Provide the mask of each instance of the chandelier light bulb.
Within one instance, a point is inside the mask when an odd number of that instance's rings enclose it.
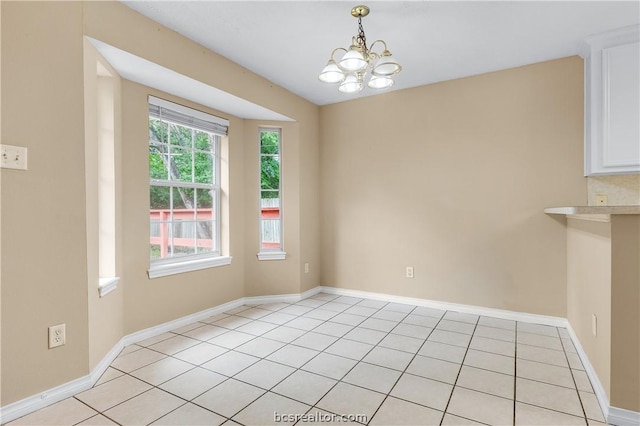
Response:
[[[343,56],[339,63],[340,68],[350,72],[355,72],[365,70],[368,64],[361,52],[356,49],[358,47],[352,46],[348,52]]]
[[[379,76],[373,75],[367,84],[369,88],[376,89],[385,89],[390,87],[394,84],[394,80],[392,78],[385,76]]]
[[[361,91],[363,87],[362,81],[357,76],[353,74],[348,74],[339,87],[339,91],[346,93],[355,93]]]
[[[333,59],[330,59],[325,67],[322,71],[319,76],[320,81],[327,83],[339,83],[343,81],[345,77],[345,75],[339,68]]]
[[[390,76],[398,73],[401,71],[401,67],[394,58],[388,50],[385,50],[378,61],[373,68],[372,71],[373,74],[379,76]]]

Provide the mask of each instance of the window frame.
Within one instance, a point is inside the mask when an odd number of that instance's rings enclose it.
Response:
[[[195,142],[195,132],[208,133],[212,144],[212,149],[209,153],[212,157],[212,165],[214,169],[213,180],[212,184],[195,182],[192,176],[192,182],[185,182],[173,179],[168,174],[165,179],[153,179],[149,170],[149,191],[153,187],[164,187],[169,188],[169,202],[170,218],[168,222],[169,232],[173,234],[173,225],[180,222],[173,221],[174,209],[173,205],[175,196],[173,191],[177,188],[193,188],[194,194],[194,217],[191,221],[195,227],[198,226],[197,205],[197,190],[208,190],[214,192],[211,223],[214,236],[212,243],[214,246],[211,252],[198,253],[154,259],[149,255],[150,266],[148,272],[149,278],[153,278],[230,264],[232,258],[223,254],[221,244],[222,240],[221,207],[222,194],[221,175],[221,152],[222,138],[226,136],[227,120],[171,102],[149,96],[148,105],[149,105],[148,126],[153,118],[167,124],[167,130],[173,124],[190,129],[192,133],[192,144],[188,151],[191,156],[191,167],[195,167],[195,154],[206,151],[196,149]],[[165,109],[192,119],[194,123],[163,118],[162,113]],[[211,121],[212,125],[224,126],[224,134],[216,128],[216,131],[196,125],[203,120]],[[152,106],[159,107],[160,116],[153,116],[151,110]],[[170,156],[172,144],[168,133],[166,145]],[[198,231],[196,227],[195,231],[194,242],[198,239]],[[147,145],[151,149],[151,138]],[[149,202],[149,214],[152,209]],[[149,226],[152,219],[149,215]]]
[[[259,239],[258,244],[259,250],[257,256],[259,261],[272,260],[282,260],[286,259],[286,252],[284,248],[284,212],[283,193],[282,189],[283,185],[283,168],[282,137],[282,128],[274,127],[262,126],[258,128],[258,186],[259,190],[258,203],[258,211]],[[262,191],[263,191],[261,179],[262,173],[262,159],[264,155],[272,155],[262,153],[262,132],[274,133],[278,133],[278,152],[279,176],[278,185],[279,209],[279,234],[280,236],[279,247],[275,248],[263,248],[262,207]]]

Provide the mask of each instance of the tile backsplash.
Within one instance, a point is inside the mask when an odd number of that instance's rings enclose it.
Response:
[[[588,201],[589,206],[599,205],[596,201],[597,196],[604,195],[608,197],[607,204],[611,206],[616,205],[640,205],[640,174],[635,174],[631,175],[621,175],[601,176],[587,177]]]

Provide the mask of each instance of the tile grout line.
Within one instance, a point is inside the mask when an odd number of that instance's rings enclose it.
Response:
[[[551,386],[558,387],[563,389],[574,390],[578,393],[578,398],[581,404],[581,407],[583,411],[583,416],[587,425],[589,419],[584,409],[577,385],[573,376],[573,371],[571,371],[573,382],[574,380],[574,386],[573,388],[566,386],[556,384],[534,379],[524,377],[520,377],[520,379],[543,384]],[[517,401],[522,404],[550,411],[577,418],[583,418],[578,415],[557,409],[545,406],[532,403],[531,402]],[[523,360],[540,363],[540,364],[549,365],[553,367],[564,368],[556,365],[540,362],[529,360],[523,358]],[[557,352],[563,352],[566,358],[567,354],[563,345],[563,350]],[[556,327],[556,332],[558,331],[558,327]],[[517,345],[516,347],[516,354],[517,352]],[[567,369],[572,370],[571,367]],[[518,377],[516,372],[516,378]],[[517,357],[516,360],[517,363]]]
[[[427,327],[422,326],[408,323],[404,323],[404,321],[411,313],[419,307],[407,304],[407,306],[414,306],[411,310],[406,312],[392,311],[393,312],[404,314],[401,320],[397,321],[391,320],[384,320],[387,321],[395,322],[396,324],[390,331],[386,332],[386,336],[379,340],[377,344],[372,344],[372,348],[366,353],[358,360],[353,360],[357,361],[355,365],[344,374],[341,379],[337,380],[337,383],[318,400],[318,402],[328,394],[339,383],[343,383],[363,389],[369,391],[385,395],[385,397],[378,407],[374,412],[370,419],[368,419],[368,423],[374,418],[377,412],[380,408],[389,395],[393,388],[404,372],[404,370],[401,374],[389,391],[390,392],[385,393],[375,390],[367,388],[363,386],[343,381],[343,380],[358,364],[363,363],[376,366],[382,368],[389,369],[395,371],[401,371],[395,369],[365,361],[364,360],[368,354],[370,354],[374,349],[378,347],[386,349],[397,350],[402,352],[409,353],[404,351],[393,348],[389,348],[379,345],[383,340],[391,334],[394,334],[392,332],[398,325],[403,324],[412,325],[423,328],[431,328],[431,330],[423,342],[418,350],[420,349],[428,337],[435,328]],[[365,319],[355,326],[353,326],[353,329],[360,327],[360,325],[368,319],[373,318],[373,315],[385,309],[383,308],[392,302],[388,302],[383,305],[374,313],[365,318]],[[343,339],[360,343],[367,344],[371,344],[364,342],[345,338],[344,335],[337,340]],[[329,353],[328,354],[345,358],[352,360],[354,359]],[[378,331],[382,332],[382,330],[370,329],[365,327],[361,327],[369,330]],[[329,411],[321,408],[314,404],[313,408],[317,408],[322,410]],[[395,334],[396,335],[404,337],[413,337],[409,336]],[[408,401],[401,398],[397,398],[410,403],[412,401]],[[408,368],[411,360],[405,369]],[[417,351],[412,359],[417,355]],[[446,311],[443,311],[443,317]],[[361,299],[364,300],[370,300],[368,299]]]
[[[569,367],[570,372],[580,404],[584,417],[585,422],[588,426],[589,422],[589,419],[588,419],[582,398],[578,389],[574,374],[573,375],[573,370]],[[560,338],[563,349],[563,352],[569,366],[570,367],[570,365],[565,346],[563,341]],[[606,418],[605,421],[606,423]]]
[[[406,372],[406,371],[418,355],[419,351],[423,348],[428,339],[436,328],[440,323],[446,314],[447,311],[444,311],[442,315],[428,334],[420,346],[404,369],[401,373],[385,396],[385,397],[372,416],[372,420],[379,410],[388,398],[393,390],[404,374],[411,374]],[[418,308],[416,307],[409,312],[405,317],[405,318]],[[410,400],[406,402],[411,402]],[[403,400],[405,399],[399,398]],[[370,419],[368,423],[370,423]],[[443,416],[444,418],[444,411]]]
[[[234,377],[251,367],[259,362],[263,360],[272,362],[276,362],[266,359],[266,357],[255,357],[260,359],[259,360],[230,376],[222,375],[228,377],[224,381],[203,392],[203,393],[193,398],[192,401],[213,389],[232,379],[246,384],[250,386],[255,387],[261,390],[265,390],[260,387],[250,383],[245,382],[239,379],[234,379]],[[236,412],[231,416],[223,416],[229,421],[233,421],[237,423],[241,423],[235,420],[232,420],[233,417],[237,415],[243,411],[249,406],[262,397],[271,391],[273,388],[299,370],[299,368],[295,368],[286,364],[278,363],[279,364],[284,365],[288,367],[294,368],[294,371],[293,371],[282,379],[269,389],[264,392],[263,393]],[[302,334],[294,339],[290,342],[285,342],[277,341],[280,343],[285,343],[283,346],[275,350],[266,356],[270,356],[274,353],[284,348],[292,342],[297,339],[309,333],[312,330],[307,330]],[[257,338],[263,336],[261,335],[257,336],[254,336],[254,338],[235,347],[224,353],[232,352],[238,347],[257,339]],[[305,314],[297,314],[296,317],[289,320],[284,323],[278,325],[274,330],[300,317]],[[331,301],[325,301],[317,307],[313,308],[309,311],[305,312],[308,313],[315,309],[317,309],[321,306],[325,305]],[[221,414],[200,405],[194,402],[192,403],[217,414]],[[296,304],[290,304],[287,306],[273,312],[278,312],[291,306],[293,306]],[[319,352],[314,356],[306,362],[309,362],[323,352]],[[282,395],[281,396],[292,400],[298,402],[302,402]],[[260,319],[254,319],[251,321],[257,321]],[[327,322],[329,320],[325,320],[323,323]],[[220,374],[220,373],[214,371],[215,373]],[[297,305],[299,306],[303,306],[305,305]],[[242,352],[236,352],[243,354]],[[207,369],[206,367],[200,367]],[[242,312],[241,310],[237,313]],[[215,336],[212,338],[219,337]],[[271,315],[268,314],[264,316]],[[214,359],[218,357],[214,357]],[[252,356],[256,355],[249,355]],[[306,299],[301,299],[304,300]],[[293,314],[288,314],[291,315]],[[241,317],[244,318],[246,317]],[[305,330],[300,330],[303,331]],[[244,333],[247,334],[249,333]],[[208,370],[211,371],[213,370]],[[309,404],[304,404],[307,405]]]
[[[379,346],[380,342],[382,342],[385,338],[389,336],[396,327],[404,322],[403,321],[417,309],[417,306],[405,313],[404,317],[399,321],[397,323],[384,337],[367,352],[359,362],[363,362],[369,364],[371,364],[365,361],[363,359],[377,347],[385,348],[385,346]],[[387,399],[395,386],[411,363],[417,354],[417,350],[412,358],[391,387],[376,410],[375,410],[370,419],[369,418],[367,424],[369,424]],[[435,328],[434,326],[418,349],[418,352],[428,337],[433,331]],[[389,368],[384,366],[378,366],[384,368]],[[407,337],[414,337],[412,336],[404,336]],[[391,369],[390,369],[396,371],[400,370]],[[415,326],[421,327],[422,326],[416,325]],[[392,348],[387,348],[385,349],[394,349]],[[372,364],[373,366],[378,364]],[[424,328],[429,328],[428,326]],[[347,376],[345,375],[343,378]],[[415,325],[411,324],[409,325]],[[357,386],[359,385],[354,385]],[[363,388],[366,389],[368,388]],[[373,389],[368,389],[371,390]]]
[[[279,363],[278,364],[286,366],[295,369],[292,372],[283,378],[275,384],[269,389],[268,389],[263,393],[255,399],[251,401],[245,406],[231,416],[226,416],[204,407],[197,403],[193,401],[200,396],[208,392],[218,386],[223,384],[231,379],[244,383],[250,386],[256,387],[257,389],[264,390],[264,388],[259,387],[254,384],[248,383],[234,377],[251,367],[259,362],[263,360],[277,363],[276,361],[272,361],[265,358],[276,352],[290,344],[295,340],[305,335],[312,330],[300,330],[305,331],[303,334],[297,337],[290,342],[275,341],[279,343],[284,343],[283,346],[271,352],[264,357],[258,357],[254,355],[246,354],[242,352],[235,352],[240,353],[246,355],[255,356],[253,357],[259,358],[259,360],[243,369],[237,372],[233,376],[228,376],[222,373],[221,375],[226,377],[226,379],[211,388],[206,390],[200,394],[191,399],[191,403],[200,407],[223,417],[227,419],[227,421],[231,420],[235,416],[241,412],[256,401],[261,398],[266,394],[270,392],[275,387],[283,381],[285,380],[296,372],[300,370],[299,368],[295,368],[291,366],[285,364]],[[251,339],[231,349],[227,348],[224,349],[228,349],[228,351],[213,358],[212,360],[216,358],[229,352],[234,352],[234,350],[243,345],[257,339],[257,338],[261,337],[268,332],[263,333],[263,334],[255,336]],[[294,316],[297,318],[293,318],[283,323],[279,324],[274,324],[276,326],[274,329],[281,327],[290,322],[294,320],[303,316],[304,314],[299,314]],[[331,299],[333,300],[325,301],[320,305],[313,308],[305,313],[305,314],[314,310],[319,308],[335,299]],[[288,397],[284,395],[277,394],[278,393],[272,392],[274,393],[285,398],[308,405],[302,402]],[[288,305],[272,312],[272,313],[277,312],[288,307],[295,305],[296,304],[288,304]],[[212,370],[208,370],[206,367],[202,367],[202,364],[198,366],[195,366],[206,370],[211,371],[217,374],[221,374]],[[236,316],[242,318],[248,318],[233,314],[228,315],[231,316]],[[311,361],[314,358],[322,352],[320,352],[317,354],[307,362]],[[254,319],[250,319],[253,321],[259,321],[259,317]],[[205,342],[208,342],[213,339],[219,336],[215,336],[210,339]],[[304,305],[297,305],[298,306],[309,307]],[[240,313],[246,310],[238,311],[237,313]],[[327,322],[329,320],[325,320],[321,323]],[[230,329],[234,331],[237,329]],[[300,329],[295,328],[299,331]],[[264,316],[271,315],[268,314]],[[248,323],[243,325],[248,325]],[[249,334],[248,332],[244,334]],[[267,340],[272,340],[271,338]],[[308,347],[304,349],[309,349]],[[204,363],[211,361],[210,360]],[[262,321],[266,323],[266,321]],[[274,323],[270,323],[268,324],[272,324]],[[242,326],[236,328],[243,327]],[[169,379],[168,381],[173,379]],[[227,334],[223,333],[221,334]],[[291,315],[293,314],[288,314]]]
[[[261,360],[265,360],[271,362],[277,363],[295,369],[292,372],[282,379],[269,389],[267,390],[255,399],[250,402],[245,406],[231,416],[230,417],[222,416],[232,421],[237,421],[235,420],[231,420],[232,418],[244,410],[250,405],[256,401],[261,398],[266,394],[270,392],[290,400],[305,404],[306,405],[310,405],[300,401],[296,400],[287,396],[276,393],[271,391],[276,386],[301,369],[300,367],[296,368],[286,364],[280,363],[266,359],[266,357],[257,357]],[[292,345],[292,342],[305,335],[312,331],[313,329],[309,330],[300,330],[305,331],[303,334],[297,337],[290,342],[285,342],[277,341],[280,343],[286,343],[282,347],[275,350],[266,356],[269,356],[290,344],[291,346],[301,347],[303,346]],[[228,376],[224,375],[227,379],[220,383],[207,390],[198,396],[200,396],[205,393],[227,381],[233,378],[238,374],[256,364],[261,361],[257,361],[236,373],[232,376]],[[319,308],[331,302],[340,297],[337,297],[331,300],[325,302],[320,305],[313,308],[309,311],[305,312],[306,313],[296,315],[297,318],[299,318],[303,316],[307,313]],[[263,388],[250,383],[245,382],[239,379],[233,379],[235,380],[257,388],[263,391]],[[325,351],[319,351],[316,355],[304,363],[301,367],[305,365],[312,360]],[[232,351],[238,347],[243,345],[257,338],[262,336],[261,334],[260,336],[256,336],[252,339],[239,345],[235,348],[228,350]],[[283,326],[288,323],[296,319],[296,318],[293,318],[288,321],[284,323],[278,325],[278,327]],[[328,390],[325,394],[330,392],[340,381],[336,381],[336,383],[332,388]],[[350,306],[352,307],[356,305],[360,302],[368,299],[362,299]],[[324,323],[329,322],[330,318],[329,319],[322,321],[323,322],[315,327],[318,327]],[[315,404],[309,407],[311,408],[304,413],[307,413],[315,407]],[[214,411],[210,410],[205,407],[202,407],[217,414],[219,414]],[[334,316],[338,315],[344,311],[337,313]],[[192,402],[194,404],[200,406],[198,403]],[[253,319],[254,322],[260,319]],[[284,307],[279,310],[286,309],[286,307]],[[302,347],[309,350],[311,348]],[[291,304],[288,306],[292,306],[296,304]],[[309,306],[299,305],[300,306],[308,307]],[[339,336],[337,340],[341,339]],[[337,337],[336,335],[331,337]],[[194,399],[198,397],[197,395]],[[218,358],[214,357],[213,359]],[[203,368],[207,369],[204,366]],[[350,308],[344,309],[346,310]],[[387,304],[383,305],[384,306]],[[238,311],[241,312],[243,311]],[[255,355],[250,355],[253,356]],[[208,370],[211,371],[213,370]],[[306,370],[301,370],[304,371]],[[216,373],[219,374],[221,373]]]
[[[93,414],[93,415],[74,424],[75,425],[77,425],[87,420],[102,414],[101,412],[92,407],[86,403],[76,398],[75,399],[75,395],[71,397],[70,398],[74,399],[82,404],[86,406],[92,410],[96,412],[96,414]],[[118,424],[120,423],[114,422]]]
[[[300,366],[296,368],[276,361],[266,360],[293,368],[295,370],[266,391],[277,395],[306,405],[310,405],[310,408],[303,414],[307,414],[315,408],[326,411],[331,412],[320,408],[315,404],[321,400],[343,380],[339,379],[337,380],[331,377],[329,377],[316,373],[309,372],[301,369],[303,367],[321,354],[326,352],[324,351],[335,343],[343,338],[344,334],[342,337],[340,336],[329,335],[317,332],[315,333],[320,334],[326,335],[332,337],[336,337],[336,340],[322,350],[317,351],[318,353]],[[327,390],[320,399],[313,404],[307,404],[306,402],[300,401],[290,397],[278,393],[271,390],[274,388],[298,371],[302,371],[311,374],[315,374],[322,377],[328,378],[337,382]],[[345,311],[357,305],[363,301],[370,300],[362,298],[357,298],[361,300],[353,304],[347,306],[351,306],[339,312],[334,315],[326,320],[322,320],[322,324],[319,324],[312,329],[308,330],[304,333],[296,338],[290,342],[286,343],[284,347],[287,345],[290,345],[307,349],[316,350],[309,348],[293,344],[294,341],[307,334],[311,332],[318,327],[328,322],[333,318],[341,314],[345,313]],[[326,301],[322,304],[303,314],[299,314],[297,317],[299,318],[316,309],[320,309],[320,308],[330,302],[339,303],[334,301],[340,297],[339,295],[333,299]],[[376,312],[367,317],[356,326],[352,326],[349,324],[341,324],[344,325],[348,325],[352,327],[350,331],[359,326],[363,322],[379,311],[389,303],[386,303],[379,308],[377,308]],[[359,362],[359,361],[341,377],[344,378]],[[376,347],[374,346],[367,352],[367,354]],[[279,347],[274,353],[281,349],[283,349]],[[331,355],[338,356],[338,355],[327,353]],[[339,357],[351,359],[346,357],[341,356]],[[249,383],[248,384],[252,386],[256,386]],[[296,424],[300,422],[297,420]],[[337,413],[332,413],[337,415]],[[293,319],[289,321],[293,321]],[[349,333],[347,332],[345,335]],[[265,395],[263,394],[261,397]]]
[[[257,357],[254,355],[246,354],[242,352],[235,352],[245,355],[252,356],[259,359],[259,360],[251,364],[230,376],[202,367],[202,365],[227,353],[232,352],[237,348],[262,336],[263,335],[252,335],[253,338],[240,344],[233,348],[228,348],[224,347],[227,351],[195,367],[196,368],[201,368],[226,377],[223,381],[204,391],[187,402],[189,402],[197,406],[213,413],[221,416],[226,419],[225,423],[229,421],[233,421],[241,425],[241,423],[231,419],[270,391],[271,390],[266,390],[239,410],[230,416],[227,416],[203,406],[195,402],[196,399],[215,388],[227,382],[236,376],[259,362],[263,360],[270,361],[265,358],[267,357]],[[212,339],[228,333],[230,331],[237,331],[237,328],[247,325],[254,321],[258,321],[260,318],[248,318],[235,314],[254,308],[248,305],[242,305],[245,306],[249,306],[248,308],[229,315],[229,317],[234,316],[240,318],[250,319],[250,322],[239,326],[233,329],[226,329],[229,331],[213,337],[203,342],[208,342]],[[275,329],[284,325],[300,317],[302,315],[296,315],[296,318],[293,318],[281,324],[273,324],[276,325]],[[263,388],[243,381],[238,379],[233,379],[239,382],[243,383],[261,390],[265,390]],[[266,356],[269,356],[274,353],[283,348],[290,343],[278,341],[280,343],[284,343],[284,345],[270,353]],[[273,313],[294,305],[293,303],[288,306],[283,307],[275,311],[270,311]],[[287,378],[297,370],[284,377],[281,381],[285,380]],[[238,331],[240,333],[251,335],[251,334]],[[325,302],[319,306],[321,306],[329,302]],[[298,337],[301,337],[307,333],[304,333]],[[174,378],[186,373],[186,372],[174,377]],[[163,382],[164,383],[173,379],[173,378]],[[215,323],[208,323],[211,325],[216,324]],[[217,327],[226,328],[226,327],[217,326]],[[263,315],[268,317],[269,314]],[[277,386],[280,382],[273,386]],[[212,343],[209,343],[217,346],[219,346]],[[179,351],[178,353],[183,351]]]
[[[390,331],[386,333],[385,337],[381,339],[378,343],[373,345],[359,360],[355,360],[356,362],[340,379],[336,380],[336,382],[312,407],[309,411],[310,411],[314,408],[318,408],[318,409],[331,412],[330,410],[326,410],[321,408],[316,405],[340,383],[344,383],[352,386],[356,386],[369,391],[377,392],[377,391],[347,382],[343,382],[343,379],[358,365],[363,362],[364,358],[374,350],[382,340],[388,336],[394,328],[395,329],[399,324],[403,323],[401,319]],[[376,312],[367,317],[357,325],[355,326],[347,333],[343,337],[339,337],[335,343],[351,332],[353,329],[357,328],[364,322],[380,311],[384,310],[383,308],[392,302],[385,302],[381,307],[376,310]],[[381,403],[375,411],[371,417],[371,419],[367,418],[367,424],[371,421],[379,409],[384,402],[386,396]],[[415,308],[415,307],[403,315],[404,320]],[[354,341],[359,343],[368,344],[368,343],[353,340],[349,339],[344,339],[347,340]],[[360,301],[369,300],[371,299],[363,299]],[[328,346],[325,350],[332,346],[332,345]],[[342,415],[338,413],[334,413],[332,414]],[[346,357],[342,356],[340,357],[351,359]],[[324,350],[320,353],[325,353]],[[297,424],[300,422],[296,422],[296,426]],[[379,330],[373,330],[376,331],[381,331]],[[331,355],[340,356],[333,354]],[[329,322],[329,320],[326,321]]]
[[[232,417],[228,417],[202,406],[192,401],[196,398],[227,381],[233,377],[231,376],[221,375],[227,377],[226,379],[209,389],[203,392],[195,397],[190,401],[186,400],[180,396],[164,390],[153,384],[147,382],[126,372],[123,371],[124,374],[134,379],[139,380],[153,387],[144,391],[113,406],[104,411],[106,411],[124,403],[151,390],[155,388],[163,392],[166,392],[176,397],[186,402],[172,411],[174,411],[188,403],[191,403],[208,411],[221,416],[229,421]],[[186,361],[174,357],[173,355],[184,351],[188,349],[201,343],[209,342],[207,341],[202,341],[199,339],[195,339],[188,336],[185,336],[179,333],[172,333],[178,336],[186,337],[194,340],[198,340],[201,342],[188,348],[186,348],[173,354],[167,354],[156,350],[146,346],[138,345],[142,347],[140,348],[145,348],[163,355],[166,357],[144,365],[130,371],[132,372],[136,371],[140,369],[148,366],[160,361],[164,359],[171,358],[176,359],[185,363]],[[192,365],[193,365],[193,368],[179,374],[159,384],[161,385],[171,380],[197,368],[204,368],[205,370],[212,371],[198,365],[195,365],[192,363],[187,362]],[[226,329],[226,331],[217,336],[212,337],[212,339],[219,336],[226,334],[230,331],[235,331],[235,329]],[[172,336],[157,342],[152,343],[151,345],[167,340],[175,336]],[[214,359],[221,355],[229,352],[234,349],[224,348],[228,351],[211,359]],[[247,343],[255,339],[260,336],[253,336],[253,338],[241,344]],[[115,422],[116,421],[107,416],[103,412],[97,411],[101,414]],[[236,316],[240,318],[246,318],[235,315],[231,314],[227,317]],[[203,325],[211,325],[213,324],[207,323],[203,323]],[[160,417],[161,418],[165,416],[170,413],[166,413]],[[254,400],[249,403],[249,405],[256,401]],[[265,394],[261,394],[256,400],[262,396]],[[235,373],[238,374],[245,369]],[[252,364],[244,369],[251,367],[250,366],[254,364]],[[247,407],[243,407],[241,411]],[[225,328],[224,326],[219,328]],[[154,420],[155,421],[159,419],[159,418]],[[117,371],[122,371],[121,369]],[[219,374],[221,373],[213,372]],[[92,408],[95,410],[95,408],[91,407]],[[292,319],[288,321],[292,321]],[[237,413],[233,414],[236,415]],[[246,308],[249,309],[251,308]],[[280,308],[283,309],[285,308]],[[238,311],[241,312],[243,311]],[[256,320],[251,320],[254,321]],[[199,322],[201,321],[196,321]],[[195,327],[198,328],[200,327]],[[247,334],[249,333],[244,333]],[[111,367],[114,368],[116,367]]]
[[[480,319],[480,315],[478,315],[478,319],[475,324],[474,329],[474,334],[472,334],[468,344],[465,350],[465,353],[461,362],[460,367],[452,388],[451,393],[448,400],[446,405],[444,411],[443,419],[440,421],[440,426],[444,420],[444,415],[446,415],[449,406],[454,392],[456,387],[456,385],[464,365],[464,362],[468,353],[476,330]]]

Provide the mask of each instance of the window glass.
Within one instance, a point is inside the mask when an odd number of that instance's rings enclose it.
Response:
[[[281,189],[281,163],[280,159],[281,141],[281,133],[280,129],[260,129],[260,219],[261,223],[260,230],[260,251],[282,251],[282,222]]]
[[[150,106],[149,129],[150,224],[150,258],[152,262],[168,259],[203,255],[220,256],[219,239],[220,234],[218,216],[220,197],[219,180],[217,176],[220,160],[219,155],[220,135],[185,123],[184,115],[162,108]],[[173,115],[183,119],[178,124],[172,120]]]

